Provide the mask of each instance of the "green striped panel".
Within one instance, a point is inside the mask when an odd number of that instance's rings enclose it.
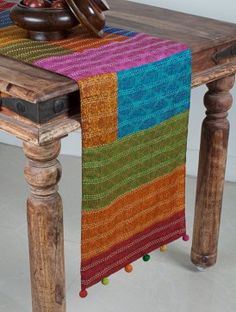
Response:
[[[41,59],[53,56],[57,56],[70,54],[74,53],[71,50],[45,42],[39,42],[30,40],[26,40],[24,41],[19,43],[15,43],[4,46],[6,47],[1,47],[1,54],[19,60],[26,62],[32,62]]]
[[[150,129],[139,132],[119,140],[111,144],[95,148],[83,149],[83,209],[87,210],[105,207],[118,197],[157,178],[170,172],[178,166],[185,163],[186,149],[186,140],[188,117],[188,111],[186,111]]]

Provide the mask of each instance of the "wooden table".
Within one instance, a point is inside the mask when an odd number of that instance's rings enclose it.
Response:
[[[64,77],[0,56],[0,91],[11,96],[11,98],[2,98],[2,107],[0,113],[0,128],[5,131],[23,140],[23,148],[28,161],[25,168],[25,176],[30,188],[30,194],[28,200],[28,221],[33,307],[33,312],[65,312],[65,288],[62,201],[57,191],[61,173],[61,166],[57,159],[60,149],[60,140],[80,127],[80,119],[78,101],[72,99],[79,96],[77,83]],[[134,3],[118,0],[110,0],[111,10],[107,15],[107,20],[110,25],[141,31],[161,37],[182,41],[188,44],[192,51],[193,63],[192,88],[206,84],[209,90],[204,97],[204,103],[206,107],[206,117],[203,122],[201,141],[193,238],[191,257],[193,263],[197,266],[205,268],[214,265],[216,261],[225,170],[229,129],[229,123],[227,119],[227,113],[232,104],[232,97],[229,93],[234,84],[234,75],[236,71],[236,25],[228,23]],[[33,122],[23,116],[29,114]]]

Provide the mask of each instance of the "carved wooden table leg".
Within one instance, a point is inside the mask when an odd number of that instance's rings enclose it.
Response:
[[[207,85],[209,89],[204,98],[204,103],[207,109],[206,113],[207,117],[203,120],[199,163],[196,199],[192,249],[191,258],[193,263],[200,268],[205,268],[213,265],[216,263],[219,232],[221,211],[226,161],[227,157],[227,150],[229,131],[229,123],[227,119],[228,111],[232,104],[232,97],[229,91],[233,87],[235,78],[234,75],[210,83]]]
[[[65,312],[65,285],[64,262],[63,216],[62,205],[62,201],[57,191],[58,187],[57,185],[61,176],[61,165],[56,159],[60,151],[60,141],[56,141],[47,145],[41,146],[28,143],[24,143],[23,148],[28,161],[25,168],[25,177],[30,186],[31,192],[27,202],[28,212],[28,228],[30,257],[31,275],[32,290],[33,312]]]

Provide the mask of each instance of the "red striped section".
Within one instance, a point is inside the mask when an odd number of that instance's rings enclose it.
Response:
[[[16,3],[12,3],[0,2],[0,12],[1,12],[10,8],[14,6],[15,4]]]
[[[99,282],[102,278],[107,277],[121,269],[125,266],[135,261],[140,258],[145,254],[149,253],[154,250],[179,238],[186,232],[185,223],[185,216],[184,211],[179,212],[170,218],[146,229],[146,230],[119,244],[98,256],[94,257],[89,260],[82,262],[81,270],[82,284],[82,289],[87,288]]]

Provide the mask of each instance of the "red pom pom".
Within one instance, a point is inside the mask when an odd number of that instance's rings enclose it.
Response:
[[[188,234],[184,234],[182,238],[184,242],[185,241],[188,241],[190,238]]]
[[[87,290],[81,290],[79,294],[80,297],[83,298],[87,297],[88,293]]]

